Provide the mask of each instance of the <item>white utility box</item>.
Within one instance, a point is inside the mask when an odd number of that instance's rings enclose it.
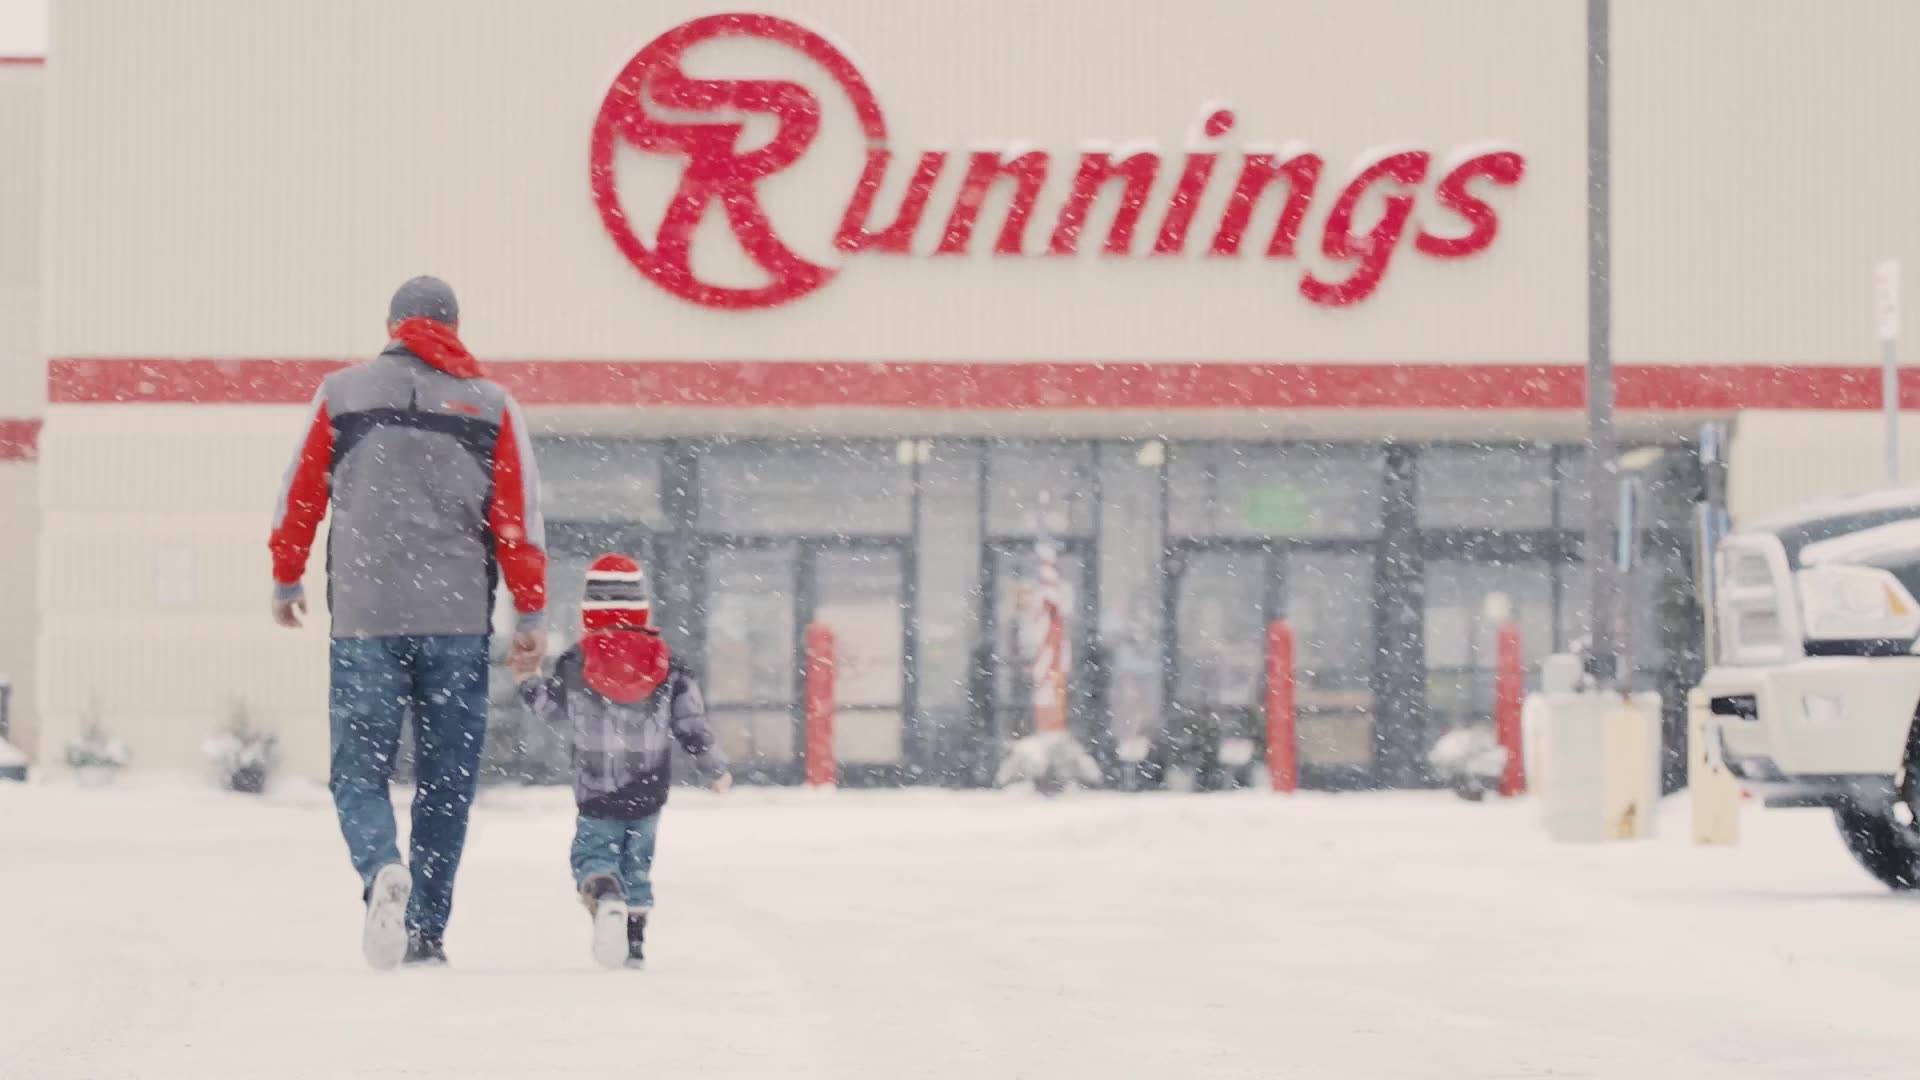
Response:
[[[1540,801],[1549,836],[1559,842],[1594,842],[1650,837],[1655,830],[1660,794],[1661,697],[1653,691],[1631,695],[1563,692],[1531,695],[1528,703],[1539,744],[1534,755],[1540,766]]]

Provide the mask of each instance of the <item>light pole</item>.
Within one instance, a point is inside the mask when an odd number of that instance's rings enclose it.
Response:
[[[1587,372],[1589,521],[1583,550],[1591,587],[1588,670],[1599,690],[1612,689],[1617,677],[1619,570],[1611,555],[1618,501],[1618,447],[1614,424],[1615,390],[1611,350],[1610,239],[1610,35],[1609,0],[1587,0],[1588,150],[1588,289],[1589,311]]]

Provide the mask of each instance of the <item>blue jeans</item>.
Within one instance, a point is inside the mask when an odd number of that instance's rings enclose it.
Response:
[[[330,710],[331,762],[330,788],[353,865],[368,886],[380,868],[400,861],[389,789],[404,717],[413,717],[418,780],[413,804],[409,863],[414,886],[406,918],[408,927],[432,938],[443,935],[450,915],[454,882],[465,840],[487,722],[490,642],[486,635],[432,635],[333,639],[332,643]]]
[[[657,814],[633,820],[608,820],[579,816],[571,852],[571,864],[577,888],[594,875],[609,875],[621,882],[629,908],[650,909],[654,903],[650,872],[654,854],[659,818]]]

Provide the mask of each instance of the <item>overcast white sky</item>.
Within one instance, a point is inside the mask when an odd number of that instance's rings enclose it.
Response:
[[[47,0],[0,0],[0,55],[42,55],[46,52],[47,36]]]

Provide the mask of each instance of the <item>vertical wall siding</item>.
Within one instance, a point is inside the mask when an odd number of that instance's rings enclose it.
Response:
[[[1749,410],[1739,416],[1733,433],[1728,503],[1737,523],[1786,510],[1812,498],[1868,492],[1884,487],[1884,422],[1878,413],[1797,410]],[[1907,487],[1920,480],[1920,415],[1908,411],[1901,419],[1901,472]]]
[[[143,766],[198,768],[201,741],[227,721],[234,706],[245,707],[253,722],[280,734],[290,767],[309,776],[324,776],[326,757],[326,669],[324,587],[313,574],[314,617],[300,633],[279,629],[269,622],[270,570],[265,543],[276,485],[298,435],[303,409],[274,407],[104,406],[54,408],[43,435],[40,699],[42,760],[54,757],[94,717],[128,742]]]
[[[44,68],[38,65],[0,64],[0,422],[35,419],[44,411],[45,383],[39,337],[41,312],[39,280],[42,203]],[[11,681],[11,741],[31,753],[35,745],[35,593],[38,520],[35,487],[35,464],[31,456],[10,459],[0,450],[0,679]]]
[[[32,462],[0,461],[0,678],[12,683],[9,741],[28,754],[33,754],[38,744],[35,665],[36,631],[36,560],[39,518],[36,505],[36,468]]]
[[[1873,364],[1878,358],[1872,315],[1871,269],[1879,257],[1904,258],[1906,310],[1920,303],[1920,216],[1914,213],[1913,178],[1920,163],[1920,133],[1908,120],[1920,107],[1920,84],[1912,76],[1920,54],[1920,6],[1904,0],[1854,0],[1817,4],[1788,0],[1615,0],[1614,122],[1616,347],[1620,356],[1642,361]]]
[[[38,65],[0,64],[0,418],[38,417],[46,400],[39,344],[42,199],[44,87],[45,67]]]

